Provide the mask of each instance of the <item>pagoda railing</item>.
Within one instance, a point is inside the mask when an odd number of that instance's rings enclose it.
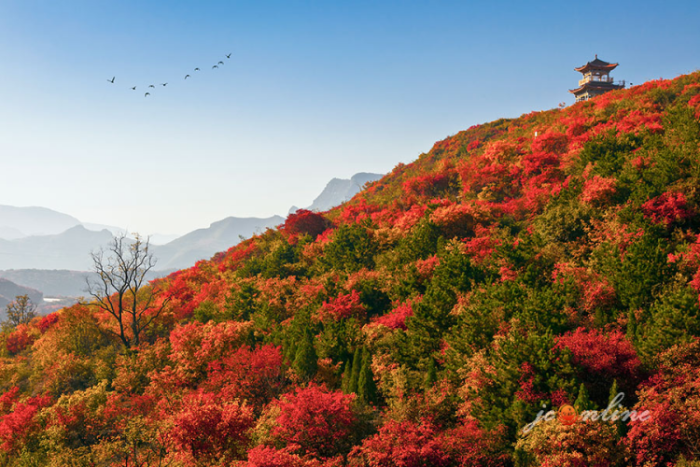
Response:
[[[585,76],[583,79],[579,80],[579,86],[581,86],[589,82],[600,82],[613,83],[614,81],[613,77],[605,75],[603,76],[588,75],[590,76]]]

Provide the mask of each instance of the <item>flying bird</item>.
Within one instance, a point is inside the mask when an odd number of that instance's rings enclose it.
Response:
[[[146,92],[144,96],[145,97],[149,96],[151,94],[148,92]]]
[[[161,83],[161,86],[165,87],[165,85],[166,87],[168,83],[167,82],[165,83]]]
[[[212,69],[216,69],[214,68],[218,69],[218,67],[219,66],[216,65],[212,66]]]
[[[152,84],[147,87],[151,88],[155,88],[156,87]]]
[[[136,86],[135,86],[130,89],[135,90],[136,90]]]
[[[230,53],[226,55],[226,58],[229,59],[230,59],[230,58],[232,54]]]
[[[191,76],[188,74],[186,75],[185,75],[184,79],[186,79]]]
[[[113,84],[115,80],[115,77],[114,77],[110,80],[108,79],[107,81]]]
[[[200,71],[200,68],[195,68],[194,71]]]
[[[217,63],[222,65],[225,63],[222,61],[220,61]]]

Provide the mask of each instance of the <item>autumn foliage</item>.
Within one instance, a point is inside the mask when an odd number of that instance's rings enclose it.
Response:
[[[608,93],[571,106],[478,125],[438,142],[410,164],[398,164],[392,172],[337,208],[321,213],[298,209],[281,225],[154,283],[154,304],[164,310],[142,330],[139,344],[128,348],[114,336],[117,322],[92,303],[82,303],[15,326],[4,326],[0,335],[0,465],[11,467],[30,465],[147,465],[267,467],[570,466],[648,467],[691,466],[700,462],[700,135],[700,72]],[[648,411],[648,419],[631,421],[542,422],[525,435],[523,428],[548,411],[569,403],[581,411],[605,409],[618,391],[625,394],[619,410]]]

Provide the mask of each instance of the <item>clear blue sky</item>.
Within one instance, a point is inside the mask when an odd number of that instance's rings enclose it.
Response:
[[[343,1],[60,1],[0,0],[0,204],[44,206],[74,215],[83,221],[116,225],[145,233],[184,233],[228,216],[267,216],[285,213],[291,205],[307,206],[332,177],[347,178],[359,171],[388,172],[399,162],[411,162],[436,141],[477,123],[574,102],[567,90],[575,87],[579,76],[573,69],[598,56],[621,64],[612,76],[638,84],[659,77],[669,78],[700,69],[700,3],[696,1],[488,1],[481,2]],[[151,82],[158,86],[147,99],[143,96]],[[226,63],[217,70],[211,69],[220,59]]]

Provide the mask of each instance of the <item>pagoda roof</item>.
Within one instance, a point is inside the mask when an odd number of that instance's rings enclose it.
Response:
[[[585,90],[589,89],[593,90],[594,89],[606,91],[621,89],[625,86],[621,84],[615,84],[607,82],[595,81],[589,81],[578,88],[573,90],[568,91],[573,94],[577,94]]]
[[[610,71],[617,67],[619,63],[609,63],[602,60],[598,59],[596,54],[595,59],[578,68],[574,68],[574,70],[579,72],[584,73],[590,70],[605,70]]]

